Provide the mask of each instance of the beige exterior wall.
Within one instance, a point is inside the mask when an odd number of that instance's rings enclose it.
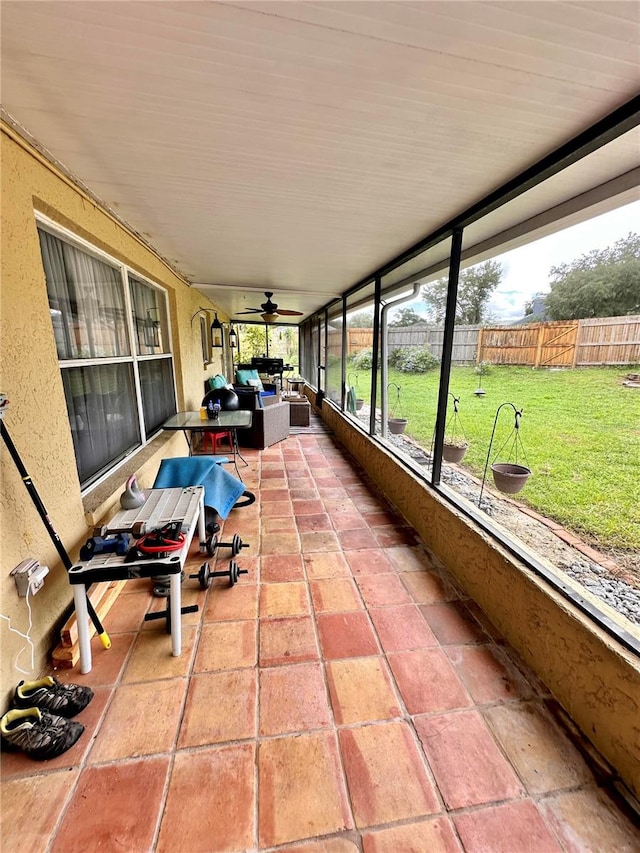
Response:
[[[203,379],[223,369],[216,361],[205,370],[202,363],[199,320],[190,321],[199,306],[211,307],[200,293],[192,289],[155,254],[4,125],[1,137],[2,177],[2,248],[0,306],[2,375],[0,390],[8,396],[11,406],[3,421],[66,549],[74,560],[92,526],[118,498],[128,473],[139,472],[141,485],[151,485],[162,457],[185,454],[183,434],[160,436],[93,492],[82,499],[50,315],[35,218],[36,210],[167,290],[170,309],[178,403],[178,409],[198,408],[203,394]],[[55,630],[72,601],[71,588],[60,560],[2,441],[1,449],[2,487],[0,492],[2,567],[0,612],[11,620],[11,626],[24,633],[29,621],[24,599],[18,598],[10,570],[27,557],[34,557],[51,568],[43,589],[32,600],[33,626],[31,634],[35,648],[34,676],[42,671],[47,655],[56,644]],[[0,641],[2,645],[1,699],[5,700],[22,676],[13,663],[25,641],[9,631],[6,619],[0,620]],[[31,671],[29,650],[23,651],[17,664]],[[219,311],[220,320],[228,319]]]
[[[460,514],[380,446],[350,424],[334,407],[325,403],[321,413],[337,438],[364,468],[372,479],[416,530],[426,545],[441,559],[460,585],[480,606],[491,621],[554,695],[580,729],[617,771],[636,796],[640,796],[640,660],[592,624],[583,614],[509,554],[477,526]]]

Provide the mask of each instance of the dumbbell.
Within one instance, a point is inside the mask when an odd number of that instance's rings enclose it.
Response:
[[[137,521],[130,525],[119,527],[112,527],[108,524],[96,525],[93,529],[93,537],[105,537],[111,534],[117,534],[126,533],[131,534],[135,539],[139,538],[147,532],[147,522],[143,521]]]
[[[231,542],[219,542],[216,533],[212,533],[206,541],[206,548],[208,556],[213,556],[216,550],[222,547],[227,547],[231,549],[231,556],[234,557],[238,555],[243,548],[251,547],[248,544],[243,542],[241,538],[237,533],[233,535]]]
[[[82,547],[80,551],[80,559],[84,561],[90,560],[98,554],[113,553],[120,556],[124,556],[129,549],[130,543],[130,536],[125,533],[119,533],[112,536],[94,536],[88,539]]]
[[[244,570],[240,569],[235,561],[231,559],[228,570],[224,571],[211,571],[208,562],[204,563],[197,574],[192,574],[188,577],[198,579],[202,589],[208,589],[214,577],[228,577],[230,586],[236,585],[240,574],[248,574],[248,570]]]

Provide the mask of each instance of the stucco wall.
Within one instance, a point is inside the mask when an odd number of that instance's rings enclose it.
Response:
[[[460,514],[380,446],[350,424],[335,408],[325,403],[321,413],[337,438],[357,460],[450,571],[464,590],[475,600],[502,634],[546,685],[585,735],[617,771],[636,796],[640,796],[640,660],[592,624],[584,615],[502,548],[476,525]]]
[[[218,372],[222,365],[216,361],[205,370],[202,363],[199,320],[190,321],[199,306],[214,308],[200,293],[192,289],[142,243],[3,125],[1,138],[2,178],[2,280],[0,314],[2,376],[0,390],[7,394],[11,405],[4,421],[64,545],[74,559],[88,534],[91,516],[84,516],[92,495],[82,500],[49,310],[34,211],[40,212],[168,290],[179,410],[199,407],[205,376]],[[27,557],[34,557],[51,568],[43,589],[32,601],[35,655],[34,676],[41,672],[48,653],[58,641],[52,631],[73,600],[65,571],[5,447],[1,444],[2,484],[0,495],[2,542],[1,614],[10,618],[12,627],[24,632],[29,621],[24,599],[19,599],[9,571]],[[4,699],[22,676],[13,663],[25,641],[9,631],[4,618],[0,622],[2,650],[1,688]],[[144,464],[141,484],[150,486],[162,456],[185,455],[184,437],[180,434],[163,438],[139,459]],[[134,458],[102,488],[103,494],[91,509],[104,510],[123,487],[127,471],[137,470]],[[17,662],[24,669],[31,670],[28,649]]]

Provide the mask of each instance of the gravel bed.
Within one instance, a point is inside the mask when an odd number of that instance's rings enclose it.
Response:
[[[640,571],[636,577],[621,568],[620,576],[616,576],[607,568],[593,561],[560,539],[544,524],[523,513],[511,503],[499,497],[491,489],[493,483],[486,482],[482,498],[482,510],[490,517],[516,535],[536,552],[543,556],[570,578],[580,584],[593,595],[601,599],[631,622],[640,625]],[[441,480],[477,506],[480,492],[478,481],[458,467],[443,462]],[[428,468],[431,462],[431,455],[406,436],[388,434],[388,441],[415,463]],[[368,422],[368,414],[364,409],[357,414]]]

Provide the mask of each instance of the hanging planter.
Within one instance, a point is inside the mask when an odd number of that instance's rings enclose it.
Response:
[[[491,468],[495,485],[502,492],[508,494],[515,494],[522,490],[531,474],[531,470],[527,467],[518,464],[510,463],[493,463]]]
[[[445,440],[443,447],[443,456],[444,460],[450,463],[458,463],[462,461],[468,449],[468,443],[453,443]]]
[[[445,435],[442,454],[445,461],[452,463],[457,463],[461,462],[465,455],[469,445],[469,442],[463,429],[459,416],[459,398],[450,392],[448,393],[453,399],[453,413],[446,425],[445,430]]]
[[[355,402],[356,410],[356,411],[360,411],[363,407],[365,402],[363,398],[356,398]]]
[[[399,386],[395,383],[388,383],[387,390],[393,386],[396,390],[396,399],[387,420],[387,426],[389,431],[393,434],[403,434],[409,421],[405,417],[404,419],[400,403],[400,398],[401,386]]]
[[[405,430],[409,420],[405,418],[389,417],[387,422],[389,431],[394,434],[402,434]]]
[[[515,422],[513,430],[494,459],[491,469],[495,486],[500,491],[506,494],[516,494],[523,489],[532,473],[528,463],[524,466],[518,462],[518,455],[519,451],[526,461],[526,456],[520,435],[520,419],[522,415],[522,410],[517,410],[513,403],[503,403],[497,408],[487,456],[478,505],[481,505],[482,498],[492,446],[501,409],[505,406],[511,406],[515,414]],[[510,451],[506,462],[498,462],[494,461],[513,437]]]

